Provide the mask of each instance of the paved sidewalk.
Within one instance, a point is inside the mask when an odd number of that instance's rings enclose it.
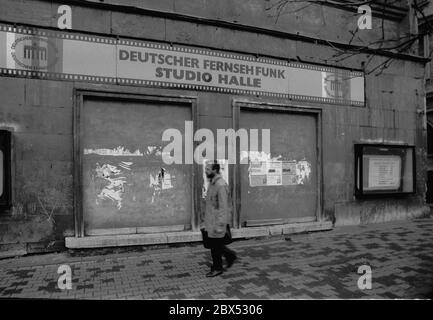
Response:
[[[120,299],[278,299],[387,298],[432,298],[433,286],[433,219],[418,220],[356,227],[337,228],[332,231],[289,236],[290,238],[253,239],[236,241],[230,247],[238,253],[240,259],[224,275],[214,278],[206,278],[210,263],[210,252],[199,245],[170,248],[146,249],[124,249],[124,253],[99,254],[101,250],[87,251],[83,253],[64,253],[0,260],[0,297],[17,298]],[[58,277],[57,270],[61,264],[67,264],[72,268],[73,289],[61,291],[57,285]],[[360,290],[357,284],[360,276],[357,272],[360,265],[369,265],[372,270],[372,290]]]

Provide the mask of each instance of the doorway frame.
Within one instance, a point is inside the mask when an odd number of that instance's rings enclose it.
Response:
[[[166,95],[138,93],[136,91],[130,92],[126,90],[119,91],[99,89],[80,89],[74,88],[74,96],[73,109],[73,207],[75,237],[86,237],[84,225],[83,190],[82,180],[83,182],[83,150],[82,146],[83,140],[83,111],[85,98],[93,97],[94,98],[109,98],[121,100],[133,100],[141,102],[178,104],[190,107],[194,133],[199,127],[199,120],[197,102],[198,98],[194,96],[174,95]],[[199,174],[197,165],[193,163],[191,173],[191,219],[190,217],[192,231],[198,231],[198,211],[199,205],[198,182]],[[197,142],[193,141],[193,151],[197,147]]]
[[[323,172],[322,135],[322,108],[316,107],[282,103],[261,101],[246,99],[232,99],[232,126],[235,131],[239,130],[239,123],[242,109],[269,111],[275,111],[287,113],[312,115],[315,116],[316,124],[316,142],[317,162],[316,166],[317,174],[317,182],[316,186],[317,190],[317,202],[315,216],[315,221],[319,222],[323,221]],[[241,188],[240,161],[237,161],[235,165],[233,165],[233,185],[234,187],[232,200],[233,202],[233,224],[235,228],[242,228],[241,221]],[[281,222],[265,222],[261,225],[263,226],[275,224],[280,224],[291,223],[288,221]],[[239,159],[238,148],[236,145],[236,155]]]

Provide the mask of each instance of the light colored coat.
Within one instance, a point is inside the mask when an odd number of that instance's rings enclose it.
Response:
[[[227,184],[219,173],[212,178],[209,184],[206,197],[206,201],[204,221],[205,230],[207,231],[210,238],[223,238],[225,234],[226,230],[226,226],[229,222],[228,192],[228,188]]]

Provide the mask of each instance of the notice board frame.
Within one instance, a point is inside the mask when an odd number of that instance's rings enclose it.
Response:
[[[83,150],[82,146],[83,136],[83,117],[82,119],[85,98],[101,98],[106,99],[108,98],[124,100],[132,100],[144,102],[177,104],[181,104],[191,108],[191,112],[194,132],[198,129],[199,125],[198,109],[197,104],[197,97],[184,96],[180,95],[166,95],[139,93],[135,91],[122,90],[100,89],[74,88],[73,117],[73,199],[74,209],[73,207],[75,237],[85,237],[84,222],[83,197],[83,184],[82,180],[83,168]],[[191,226],[193,231],[198,231],[198,219],[197,211],[199,207],[198,180],[199,174],[197,165],[194,162],[192,171],[191,196]],[[193,151],[197,146],[197,142],[193,140]]]
[[[416,194],[416,164],[415,147],[414,145],[394,144],[368,143],[356,143],[354,146],[354,194],[356,198],[360,199],[375,198],[395,196],[399,197]],[[363,188],[363,179],[364,169],[363,162],[364,148],[366,147],[402,150],[408,149],[412,150],[412,169],[410,173],[412,176],[412,191],[404,191],[400,190],[402,187],[404,169],[402,164],[401,166],[400,187],[397,191],[382,190],[365,192]],[[383,155],[386,153],[378,153],[378,155]],[[392,156],[392,153],[388,154]]]

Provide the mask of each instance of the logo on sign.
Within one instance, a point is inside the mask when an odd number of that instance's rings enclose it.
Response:
[[[55,45],[46,39],[38,37],[29,36],[25,36],[14,41],[11,47],[11,54],[16,64],[24,68],[35,70],[42,70],[46,69],[51,66],[56,64],[58,57],[58,51]]]
[[[323,96],[325,97],[337,99],[349,99],[350,94],[349,81],[344,81],[342,76],[335,73],[323,73]]]
[[[325,89],[327,96],[335,98],[341,98],[342,96],[342,82],[341,80],[337,78],[335,74],[331,74],[327,76],[326,75],[324,83]]]

